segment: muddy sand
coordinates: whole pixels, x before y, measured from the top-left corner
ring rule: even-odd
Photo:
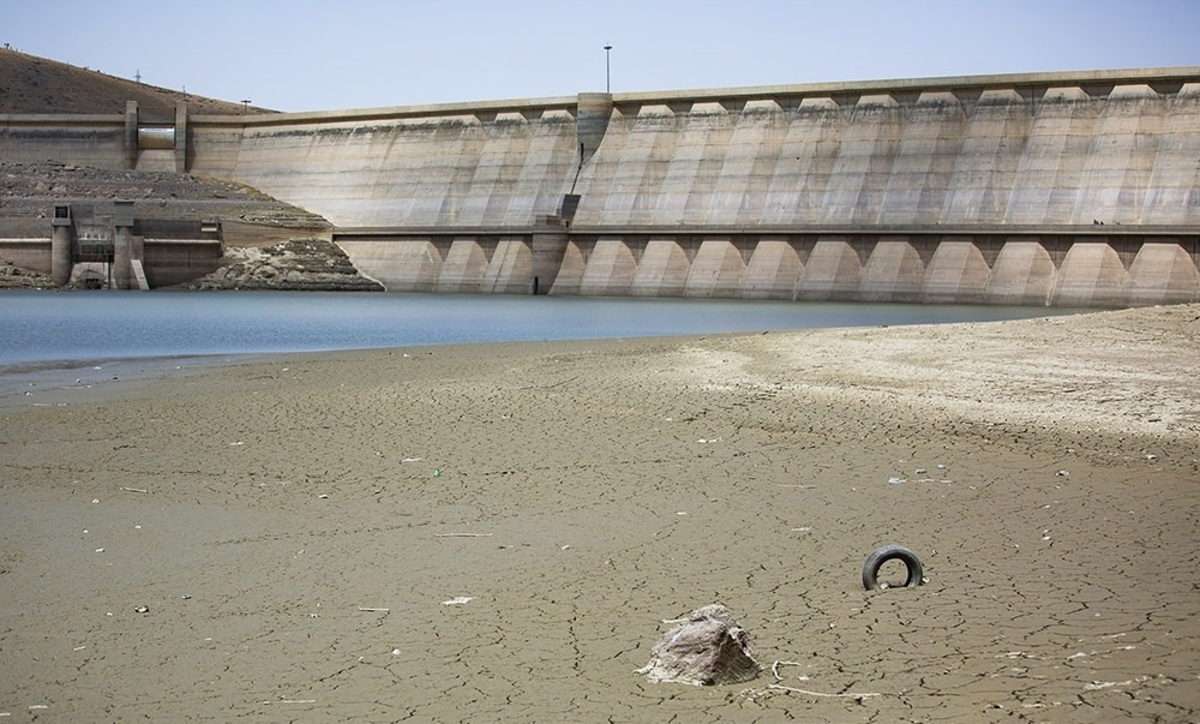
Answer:
[[[113,380],[102,370],[76,384],[35,384],[0,399],[0,716],[6,721],[314,721],[639,722],[864,721],[1193,722],[1200,718],[1200,304],[999,323],[641,340],[423,348],[298,356]],[[763,673],[748,684],[706,687],[651,683],[637,673],[669,620],[710,602],[727,605],[752,637]],[[927,584],[866,592],[859,577],[865,556],[887,542],[906,545],[922,556]],[[894,562],[881,575],[898,584],[905,570]]]

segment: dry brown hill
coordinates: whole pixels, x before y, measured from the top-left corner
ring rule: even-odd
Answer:
[[[211,99],[142,83],[0,47],[0,113],[27,114],[123,113],[127,100],[133,100],[146,109],[173,109],[178,101],[187,101],[189,114],[238,114],[246,111],[241,103]],[[261,113],[269,110],[251,106],[248,110]]]

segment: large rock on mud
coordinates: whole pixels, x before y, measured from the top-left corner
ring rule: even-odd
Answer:
[[[670,682],[691,684],[695,686],[744,682],[756,678],[762,668],[753,657],[749,634],[738,625],[731,612],[721,604],[713,604],[694,610],[686,618],[671,622],[678,624],[666,633],[653,648],[650,662],[636,673],[646,674],[653,682]]]

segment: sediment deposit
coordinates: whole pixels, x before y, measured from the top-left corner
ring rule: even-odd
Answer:
[[[0,713],[60,720],[183,720],[760,721],[1185,722],[1200,717],[1200,607],[1194,584],[1200,481],[1200,307],[1193,305],[986,324],[812,331],[790,334],[404,349],[289,357],[197,373],[147,361],[151,381],[114,380],[102,369],[64,387],[36,384],[0,400],[0,598]],[[752,635],[762,674],[745,683],[705,688],[651,682],[639,673],[668,620],[710,603],[725,604]],[[926,585],[866,592],[859,573],[867,554],[886,543],[902,543],[922,556]]]

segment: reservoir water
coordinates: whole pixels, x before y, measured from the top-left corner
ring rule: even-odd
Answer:
[[[779,301],[398,294],[378,293],[31,291],[0,292],[0,374],[37,369],[74,367],[122,360],[400,347],[471,343],[639,337],[814,328],[986,321],[1062,314],[1066,309],[948,305],[850,304]]]

